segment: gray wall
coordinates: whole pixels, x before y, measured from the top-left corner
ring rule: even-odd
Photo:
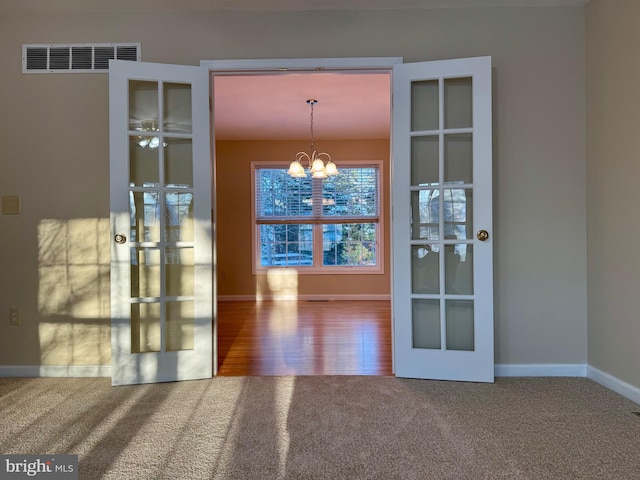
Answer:
[[[541,8],[480,8],[351,12],[268,12],[124,13],[0,16],[0,85],[0,163],[0,195],[20,194],[23,210],[20,216],[0,216],[0,319],[13,304],[22,308],[23,326],[9,329],[7,321],[0,321],[0,365],[109,363],[108,256],[108,109],[107,76],[103,74],[21,75],[21,43],[142,42],[143,61],[197,65],[201,59],[372,56],[403,56],[406,62],[485,55],[494,57],[494,153],[496,362],[500,364],[586,364],[587,357],[585,130],[585,35],[583,7]]]
[[[640,258],[635,240],[640,236],[640,217],[637,211],[640,176],[639,112],[640,108],[640,64],[637,51],[640,38],[637,21],[640,17],[640,2],[633,0],[592,0],[587,8],[587,125],[588,273],[588,360],[590,365],[625,382],[640,388],[640,315],[638,307],[638,287],[640,283]]]

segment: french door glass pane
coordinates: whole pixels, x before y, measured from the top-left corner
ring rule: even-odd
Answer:
[[[460,78],[448,78],[444,80],[444,124],[445,128],[468,128],[473,126],[472,95],[472,77],[462,77]]]
[[[435,135],[427,136],[415,136],[411,138],[411,186],[434,186],[439,184],[439,136]]]
[[[189,192],[167,192],[165,195],[165,240],[169,242],[179,242],[177,241],[189,242],[193,241],[194,237],[193,208],[193,193]]]
[[[160,270],[161,272],[161,257],[159,248],[151,248],[131,247],[132,254],[131,269],[131,297],[159,297],[161,293]]]
[[[425,189],[411,192],[411,238],[415,240],[440,240],[440,228],[439,224],[440,216],[439,204],[440,194],[440,190]]]
[[[159,129],[159,95],[158,97],[159,87],[158,82],[154,81],[147,81],[129,80],[129,124],[130,130],[134,130],[144,132],[154,131]]]
[[[473,232],[473,217],[472,213],[473,197],[473,189],[461,189],[445,188],[443,190],[444,202],[443,200],[444,223],[443,223],[445,239],[471,239]]]
[[[129,186],[134,187],[138,187],[142,186],[149,187],[158,187],[160,184],[160,174],[158,148],[148,148],[149,143],[153,137],[149,135],[135,135],[130,137],[129,160],[130,170],[129,175],[130,177]]]
[[[470,295],[474,294],[473,287],[473,245],[468,244],[445,245],[445,282],[447,294]]]
[[[474,305],[472,300],[446,300],[446,346],[447,350],[457,350],[472,351],[475,349],[474,344]]]
[[[160,352],[161,348],[160,302],[153,303],[136,303],[131,305],[131,347],[132,353]]]
[[[440,240],[440,194],[444,194],[444,203],[442,207],[444,216],[443,224],[445,239],[470,239],[473,231],[472,216],[472,189],[424,189],[411,192],[411,239]]]
[[[166,296],[192,296],[194,293],[194,252],[193,248],[183,248],[167,247],[165,263],[166,291]]]
[[[160,210],[159,197],[160,195],[158,191],[146,191],[144,192],[129,192],[130,196],[130,219],[131,223],[130,238],[131,242],[158,242],[160,239]]]
[[[440,301],[428,299],[414,299],[412,302],[412,319],[413,341],[413,348],[430,349],[441,349],[441,343]]]
[[[473,183],[473,145],[471,133],[461,133],[459,134],[448,134],[444,136],[444,153],[445,157],[444,170],[444,183]]]
[[[192,111],[191,84],[171,83],[166,82],[163,84],[164,128],[164,132],[188,133],[192,133]]]
[[[166,351],[190,350],[194,349],[194,301],[171,301],[166,303]]]
[[[433,245],[426,244],[424,245],[411,247],[412,293],[417,294],[437,294],[440,290],[439,274],[440,270],[439,259],[439,253],[433,250]]]
[[[174,138],[166,138],[164,150],[164,172],[165,186],[172,188],[193,188],[192,142],[190,139]]]
[[[411,110],[411,131],[416,131],[435,130],[439,128],[439,80],[426,80],[420,81],[412,82],[411,89],[411,104],[413,107]]]

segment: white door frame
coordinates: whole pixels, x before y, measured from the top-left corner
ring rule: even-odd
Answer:
[[[210,72],[221,73],[243,72],[244,73],[253,72],[260,74],[293,71],[307,71],[311,73],[315,71],[333,71],[367,73],[378,70],[391,72],[394,65],[403,63],[403,57],[346,57],[344,58],[311,58],[289,59],[252,59],[230,60],[201,60],[200,66],[208,68]]]

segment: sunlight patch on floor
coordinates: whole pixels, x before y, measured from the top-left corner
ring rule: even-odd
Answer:
[[[292,399],[295,379],[291,377],[284,377],[277,380],[276,384],[275,403],[276,427],[277,433],[276,437],[278,457],[278,478],[281,479],[285,478],[290,442],[290,436],[288,428],[288,415]]]

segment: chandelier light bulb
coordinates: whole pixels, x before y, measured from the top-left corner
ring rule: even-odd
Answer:
[[[325,170],[325,166],[323,162],[320,158],[316,157],[315,156],[315,152],[313,152],[313,157],[311,158],[315,157],[312,164],[311,168],[311,172],[313,173],[320,172],[324,172]]]
[[[300,162],[297,159],[292,162],[291,162],[288,173],[291,176],[297,178],[305,177],[306,175],[303,167]]]
[[[327,176],[331,176],[336,175],[338,174],[337,165],[336,167],[335,163],[330,160],[327,163],[325,168]]]

